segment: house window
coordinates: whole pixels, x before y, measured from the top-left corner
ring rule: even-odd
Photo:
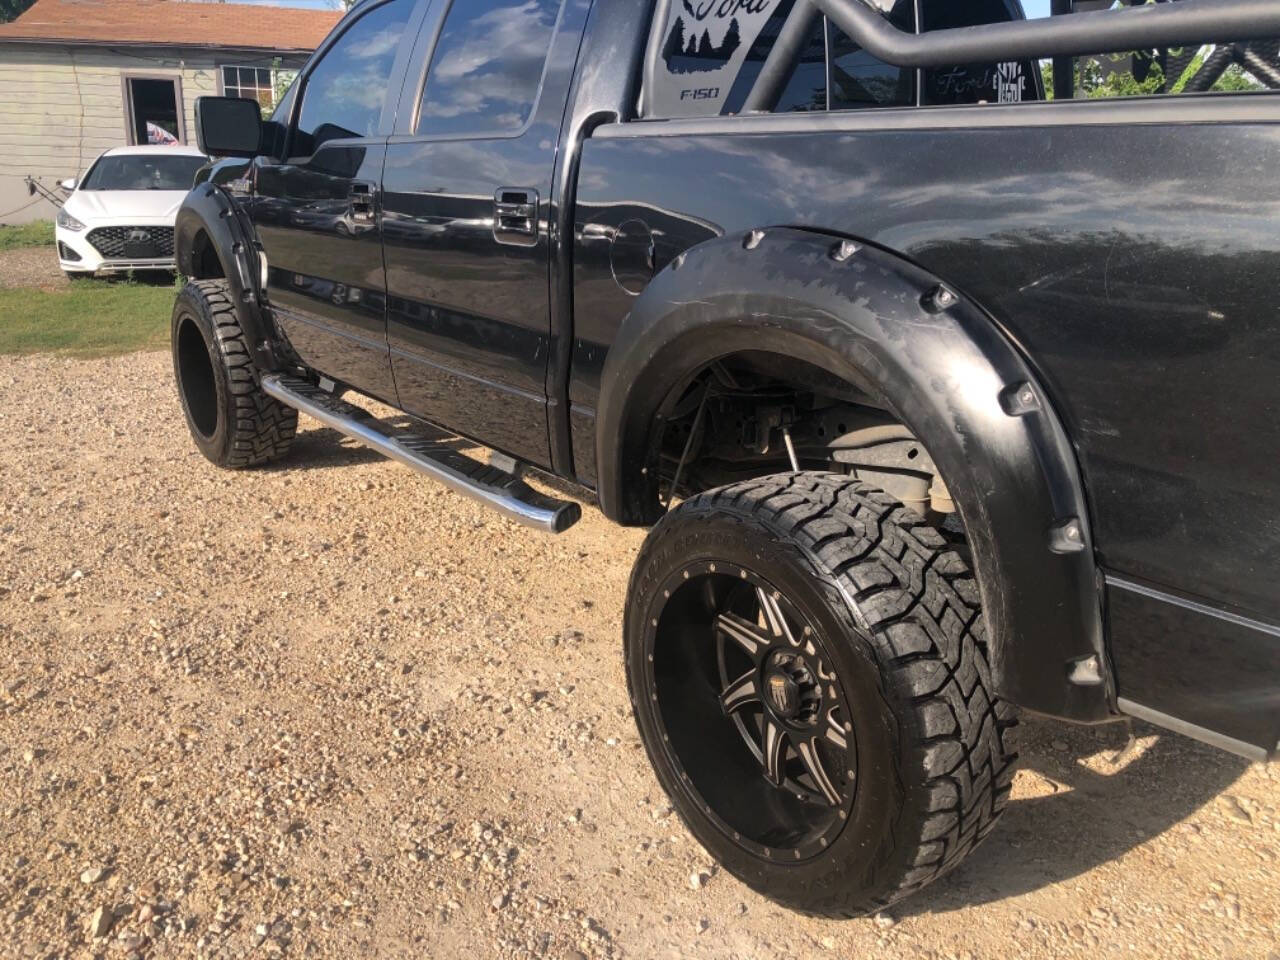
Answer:
[[[224,96],[237,97],[257,100],[266,114],[275,107],[277,91],[276,85],[280,72],[268,67],[222,66],[222,75]]]

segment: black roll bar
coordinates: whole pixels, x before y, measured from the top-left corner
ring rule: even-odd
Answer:
[[[946,29],[919,35],[899,30],[860,0],[811,0],[827,17],[856,43],[878,59],[893,66],[929,68],[969,63],[1064,57],[1146,48],[1245,41],[1280,36],[1280,0],[1186,0],[1055,17]]]
[[[821,13],[811,0],[796,0],[794,5],[780,31],[742,108],[743,113],[774,111],[795,65],[808,41],[814,23]]]

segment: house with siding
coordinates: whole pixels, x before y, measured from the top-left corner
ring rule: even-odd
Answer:
[[[194,104],[197,97],[212,94],[253,97],[269,109],[292,76],[338,21],[339,12],[231,3],[199,3],[176,0],[38,0],[22,17],[0,26],[0,208],[0,224],[52,217],[51,205],[28,191],[27,176],[52,189],[60,179],[80,176],[101,151],[115,146],[153,142],[194,143]]]

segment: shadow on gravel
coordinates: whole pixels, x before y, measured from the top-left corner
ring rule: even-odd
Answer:
[[[1108,758],[1123,751],[1128,740],[1124,725],[1076,729],[1033,719],[1023,719],[1018,740],[1022,771],[1030,771],[1036,796],[1013,800],[997,828],[970,858],[955,871],[893,909],[900,916],[942,913],[995,902],[1068,880],[1116,858],[1183,821],[1216,798],[1245,773],[1249,765],[1245,760],[1136,722],[1133,729],[1137,737],[1159,736],[1140,756],[1118,762],[1111,774],[1108,759],[1092,761],[1098,770],[1086,766],[1078,759],[1101,754]]]

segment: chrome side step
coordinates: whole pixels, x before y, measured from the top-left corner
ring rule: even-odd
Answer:
[[[547,532],[562,533],[581,518],[580,504],[547,497],[531,488],[520,476],[474,460],[456,451],[447,443],[430,437],[401,432],[387,433],[379,422],[363,409],[337,398],[302,378],[270,373],[262,379],[262,388],[267,394],[380,453],[444,484],[456,492],[469,496],[519,522]]]

